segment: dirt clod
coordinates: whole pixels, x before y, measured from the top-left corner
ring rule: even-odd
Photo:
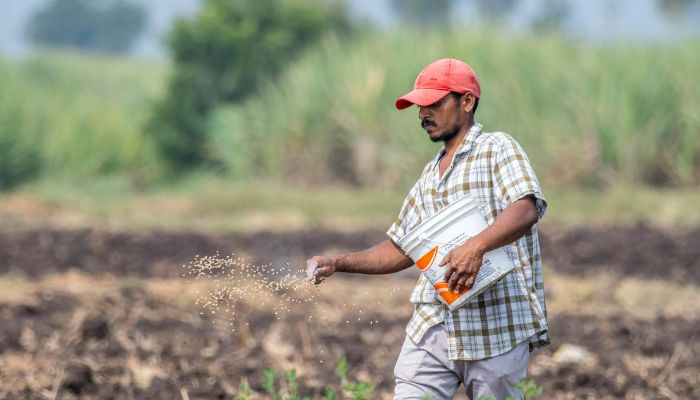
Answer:
[[[75,363],[67,366],[64,372],[64,376],[62,388],[72,393],[77,395],[94,392],[96,389],[92,371],[89,366],[79,363]]]
[[[96,314],[92,314],[87,316],[83,322],[81,326],[81,333],[84,340],[91,339],[96,339],[100,340],[106,338],[109,333],[109,324],[107,318],[107,316],[101,313]]]

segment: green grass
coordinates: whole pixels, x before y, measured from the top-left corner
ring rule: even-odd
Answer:
[[[700,202],[700,188],[673,189],[638,186],[621,185],[601,191],[577,188],[553,188],[546,193],[549,203],[547,221],[558,222],[574,225],[595,224],[599,225],[610,224],[631,224],[639,222],[643,222],[666,228],[697,226],[700,222],[700,210],[697,206]]]
[[[133,189],[128,178],[118,177],[83,181],[79,191],[74,189],[78,183],[45,179],[22,187],[13,194],[0,196],[0,214],[17,221],[17,225],[46,225],[77,227],[98,227],[117,230],[157,230],[219,232],[233,231],[246,232],[265,230],[279,231],[320,228],[348,231],[368,229],[386,229],[394,220],[402,204],[405,193],[399,190],[353,189],[345,187],[330,188],[281,186],[276,182],[236,183],[210,176],[194,175],[177,183],[174,187],[164,186],[143,191]],[[698,226],[700,220],[700,188],[664,189],[639,186],[629,186],[602,190],[571,188],[544,188],[550,206],[542,226],[632,224],[642,222],[666,228]],[[32,212],[29,206],[16,208],[17,201],[52,211],[50,215]]]
[[[163,65],[133,61],[120,58],[89,56],[67,53],[46,53],[21,61],[0,61],[0,144],[0,156],[12,156],[15,160],[12,170],[0,173],[0,189],[40,175],[80,179],[119,172],[143,179],[148,176],[149,171],[157,167],[147,135],[142,130],[145,119],[150,114],[150,103],[160,93],[167,68]],[[12,174],[27,169],[32,176]]]
[[[400,112],[393,108],[395,98],[409,90],[418,71],[428,62],[445,56],[466,59],[480,75],[483,93],[477,117],[489,131],[507,131],[523,144],[545,188],[585,188],[624,193],[626,187],[692,187],[700,182],[700,80],[688,78],[700,72],[700,47],[695,39],[672,45],[633,46],[618,44],[598,48],[552,36],[516,38],[493,32],[451,31],[441,32],[382,31],[343,41],[330,37],[287,68],[281,78],[241,104],[221,107],[209,119],[207,172],[241,187],[261,180],[302,193],[305,187],[345,186],[400,193],[413,183],[427,160],[433,157],[439,146],[429,141],[419,126],[415,108]],[[0,191],[35,180],[78,183],[71,190],[84,191],[83,182],[105,179],[109,187],[116,175],[124,186],[151,190],[167,184],[176,189],[181,183],[163,181],[167,167],[158,157],[145,126],[155,99],[162,94],[169,65],[65,53],[45,53],[21,61],[0,61]]]
[[[83,182],[78,192],[76,182],[46,179],[21,187],[13,194],[0,197],[0,212],[4,201],[8,203],[18,198],[22,201],[33,199],[55,210],[51,220],[31,215],[18,215],[18,221],[31,225],[45,223],[61,226],[86,227],[98,226],[118,230],[164,230],[209,232],[312,229],[321,227],[347,231],[386,226],[392,222],[402,203],[404,194],[393,191],[383,191],[368,189],[358,190],[345,187],[326,188],[281,187],[277,182],[236,183],[209,176],[194,175],[171,186],[164,186],[145,191],[135,191],[125,176]]]
[[[597,48],[551,36],[515,38],[489,32],[454,31],[443,33],[391,32],[343,42],[330,38],[317,50],[289,68],[284,77],[241,107],[223,107],[212,120],[212,154],[224,164],[231,176],[243,179],[255,176],[316,182],[341,182],[378,187],[400,187],[412,181],[439,146],[428,141],[418,124],[416,108],[401,112],[392,107],[396,97],[410,90],[416,75],[425,64],[438,58],[453,57],[465,60],[473,66],[482,82],[482,97],[477,116],[487,130],[509,132],[523,144],[543,182],[552,185],[581,185],[591,187],[611,187],[618,184],[689,185],[700,182],[700,118],[696,111],[700,106],[700,81],[686,78],[700,72],[700,48],[696,40],[667,47],[656,46],[640,47],[617,45]]]

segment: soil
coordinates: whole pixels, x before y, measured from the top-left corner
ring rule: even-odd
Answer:
[[[583,276],[598,271],[605,270],[621,276],[634,276],[646,278],[657,278],[682,283],[689,282],[700,283],[700,228],[671,231],[656,229],[644,224],[640,224],[633,226],[613,226],[602,228],[581,227],[558,231],[554,230],[544,231],[541,238],[543,262],[557,271]]]
[[[232,253],[249,258],[253,263],[282,265],[287,262],[302,264],[309,255],[352,249],[364,249],[386,238],[383,232],[378,230],[354,233],[342,233],[331,231],[305,231],[301,232],[209,235],[190,233],[172,233],[160,232],[140,234],[117,233],[95,230],[30,230],[26,231],[0,231],[0,273],[14,272],[33,277],[73,269],[88,273],[109,273],[122,276],[159,277],[177,277],[181,271],[172,267],[188,263],[197,254]],[[683,283],[700,281],[700,229],[672,231],[659,230],[646,225],[597,228],[581,227],[563,230],[546,230],[540,233],[544,264],[558,271],[583,276],[603,270],[624,276],[665,279]]]
[[[322,300],[334,320],[310,323],[304,310],[296,308],[279,319],[267,308],[250,306],[241,310],[236,320],[236,331],[204,314],[193,303],[173,301],[149,289],[148,282],[159,279],[180,280],[181,266],[198,254],[226,253],[243,249],[255,263],[298,261],[311,254],[363,248],[385,238],[381,231],[357,233],[317,232],[237,234],[214,236],[180,233],[125,234],[90,230],[71,231],[37,230],[17,232],[0,232],[0,280],[18,276],[36,284],[16,300],[0,300],[0,398],[17,399],[72,398],[127,399],[231,399],[242,381],[260,392],[264,368],[297,369],[301,391],[319,399],[327,385],[339,386],[334,364],[343,356],[350,362],[350,378],[372,382],[377,388],[374,399],[390,396],[393,385],[393,366],[404,337],[404,328],[411,310],[404,298],[393,300],[395,305],[379,308],[367,303],[363,317],[378,324],[346,323],[340,303],[350,300],[349,290],[386,284],[376,278],[343,278],[336,300]],[[545,399],[631,399],[700,398],[700,327],[695,319],[661,317],[640,320],[622,311],[600,315],[582,315],[573,310],[549,316],[553,345],[531,354],[530,377],[544,387]],[[668,232],[641,226],[600,229],[578,228],[560,232],[544,231],[542,242],[545,264],[558,271],[582,277],[603,269],[624,276],[634,276],[694,284],[700,283],[699,247],[700,231]],[[41,280],[52,274],[64,274],[75,269],[86,280],[78,290],[44,286]],[[585,362],[560,362],[555,354],[565,344],[581,345],[592,354]],[[104,279],[105,274],[112,277],[107,287],[96,291],[90,280]],[[411,288],[411,278],[396,278],[402,288]]]
[[[13,272],[35,277],[48,273],[63,272],[73,268],[88,273],[109,273],[122,276],[157,277],[175,277],[181,275],[181,270],[175,267],[186,264],[197,255],[210,255],[218,252],[225,256],[234,252],[239,256],[245,256],[257,264],[268,264],[283,265],[288,261],[301,262],[305,257],[339,247],[360,249],[368,247],[383,239],[383,234],[379,231],[348,234],[326,231],[316,231],[285,233],[264,232],[247,235],[241,234],[207,235],[191,233],[172,233],[160,232],[140,234],[110,232],[95,230],[31,230],[18,232],[0,231],[0,273]]]

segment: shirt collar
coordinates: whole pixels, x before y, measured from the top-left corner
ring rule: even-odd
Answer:
[[[463,140],[458,147],[456,152],[455,157],[468,154],[471,150],[475,141],[475,140],[482,131],[483,126],[479,123],[475,122],[469,130],[465,136]],[[434,162],[437,163],[440,159],[446,152],[444,145],[438,152],[434,159]]]

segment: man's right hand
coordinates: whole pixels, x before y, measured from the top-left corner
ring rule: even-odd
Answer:
[[[307,279],[317,285],[321,283],[336,272],[336,265],[335,260],[329,257],[315,256],[307,260]]]

